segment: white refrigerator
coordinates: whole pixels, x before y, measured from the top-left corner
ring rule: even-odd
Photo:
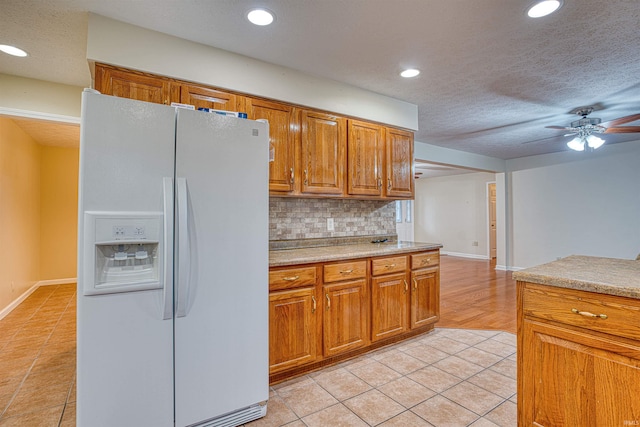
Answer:
[[[175,426],[236,426],[265,415],[268,393],[268,124],[249,120],[102,95],[87,88],[82,97],[80,157],[77,340],[77,423],[78,427]]]

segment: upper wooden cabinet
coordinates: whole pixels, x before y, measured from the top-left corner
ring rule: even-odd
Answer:
[[[301,193],[340,195],[344,193],[344,175],[346,139],[346,119],[333,115],[307,110],[303,110],[301,114],[301,164],[302,184]]]
[[[107,67],[96,66],[95,79],[95,88],[103,94],[161,104],[169,104],[174,101],[178,102],[180,90],[179,85],[173,83],[169,80],[160,78]]]
[[[286,193],[294,191],[296,179],[295,156],[295,131],[297,120],[294,107],[287,104],[251,98],[246,98],[246,111],[249,119],[255,120],[262,119],[268,120],[269,126],[270,143],[273,147],[275,157],[269,165],[269,190],[275,192],[282,192]]]
[[[201,108],[206,108],[241,112],[245,112],[244,97],[229,93],[205,87],[193,85],[180,85],[180,103],[194,105],[196,109]]]
[[[414,194],[413,153],[413,133],[396,129],[386,129],[386,154],[385,158],[386,180],[386,196],[412,198]]]
[[[410,199],[414,197],[413,156],[413,136],[412,132],[387,127],[374,123],[342,117],[334,114],[307,109],[302,109],[287,103],[255,98],[241,94],[166,77],[158,76],[96,63],[94,88],[104,94],[168,105],[174,102],[192,105],[196,108],[207,108],[232,111],[246,112],[249,119],[268,119],[270,130],[270,142],[274,158],[269,167],[269,192],[273,196],[358,198],[365,199]]]
[[[383,196],[383,191],[382,187],[383,173],[384,139],[384,128],[371,123],[352,120],[348,121],[348,140],[347,147],[348,157],[347,161],[348,167],[348,174],[347,178],[348,188],[348,194],[359,196]]]

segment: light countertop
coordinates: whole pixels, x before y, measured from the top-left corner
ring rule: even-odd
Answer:
[[[512,273],[515,280],[599,293],[640,299],[640,261],[632,260],[573,255],[559,260]]]
[[[312,247],[275,250],[271,250],[269,257],[269,266],[271,267],[313,263],[363,258],[433,250],[439,249],[443,245],[436,243],[428,243],[401,241],[393,241],[395,242],[375,243],[362,243]]]

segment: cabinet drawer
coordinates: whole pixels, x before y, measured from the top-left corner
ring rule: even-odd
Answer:
[[[439,260],[440,256],[439,251],[434,251],[411,255],[411,268],[412,270],[423,268],[435,266],[439,265]]]
[[[315,285],[317,277],[316,271],[316,267],[304,267],[300,268],[295,268],[269,271],[269,291],[293,288],[304,286]]]
[[[366,261],[357,261],[353,262],[349,262],[325,265],[324,268],[324,282],[327,283],[350,279],[362,278],[366,277]]]
[[[389,273],[404,272],[407,268],[407,256],[401,256],[399,257],[391,257],[387,258],[375,259],[372,262],[372,274],[375,276]]]
[[[618,336],[640,340],[640,300],[586,292],[569,290],[526,284],[523,293],[523,312],[525,316],[535,317]]]

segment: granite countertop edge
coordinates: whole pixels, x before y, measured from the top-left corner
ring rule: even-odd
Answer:
[[[512,273],[515,280],[564,288],[617,296],[640,299],[640,261],[632,260],[574,255],[556,261]]]
[[[397,241],[397,242],[349,244],[290,249],[270,250],[269,255],[269,267],[275,267],[304,264],[345,260],[400,254],[440,249],[442,245],[438,243],[427,243],[417,242]]]

